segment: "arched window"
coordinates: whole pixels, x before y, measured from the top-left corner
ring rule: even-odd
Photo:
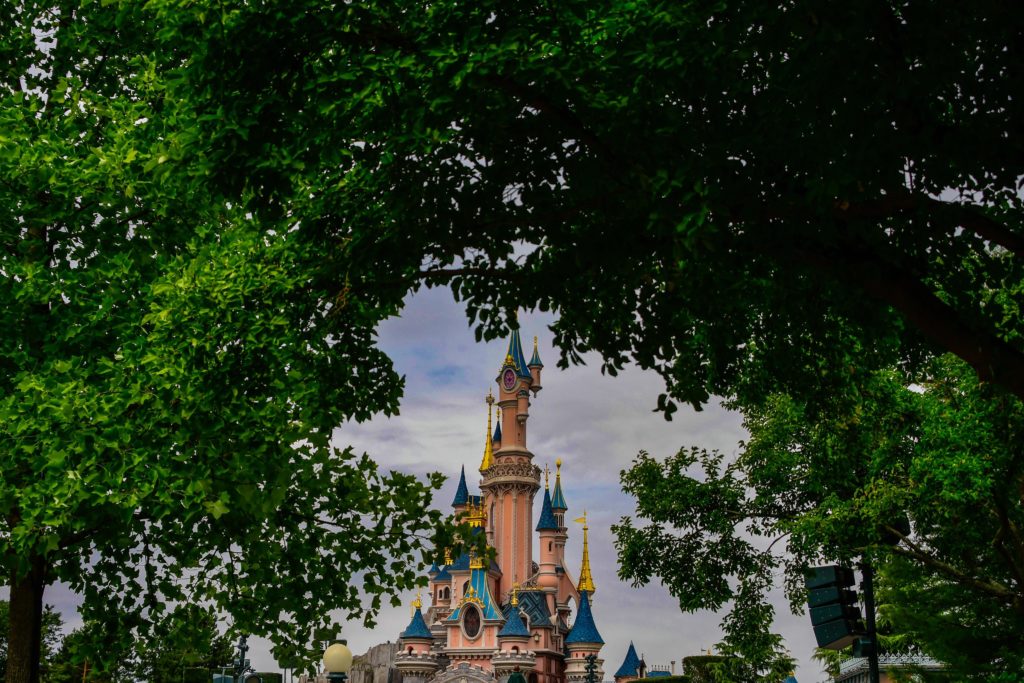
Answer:
[[[481,628],[481,618],[480,611],[474,605],[470,604],[465,606],[463,620],[463,630],[468,638],[473,639],[479,635]]]
[[[552,552],[553,546],[553,544],[550,540],[548,546],[548,551],[551,552]]]
[[[407,650],[408,654],[412,655],[413,653],[413,649],[415,649],[411,646],[409,646]]]
[[[517,655],[520,651],[518,646],[512,646],[512,652],[517,653]]]

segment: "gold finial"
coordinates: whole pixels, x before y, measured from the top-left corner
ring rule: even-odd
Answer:
[[[413,616],[417,610],[421,609],[422,605],[421,596],[421,589],[418,588],[416,598],[412,601],[411,608],[411,616]]]
[[[534,344],[534,351],[537,352],[538,350],[538,336],[534,336],[533,340]]]
[[[488,392],[488,394],[485,400],[489,405],[494,403],[494,399],[493,396],[492,391],[489,387]]]
[[[547,490],[549,487],[549,475],[550,471],[548,466],[549,465],[545,464],[545,470],[544,468],[545,478],[545,489]]]
[[[515,582],[512,587],[512,591],[511,598],[510,602],[513,607],[518,605],[518,596],[519,584]]]
[[[487,427],[485,437],[485,448],[482,463],[479,469],[481,473],[486,472],[493,464],[492,424],[492,418],[491,407],[493,403],[493,398],[489,391],[487,399],[488,409],[488,414]]]
[[[452,564],[452,557],[450,548],[446,548],[444,552],[444,563],[446,566]]]
[[[587,591],[593,593],[595,589],[589,561],[588,536],[587,514],[585,509],[583,516],[574,521],[583,524],[583,556],[580,577],[577,588],[581,592]]]

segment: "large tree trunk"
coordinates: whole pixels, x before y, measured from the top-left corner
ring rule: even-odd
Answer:
[[[16,574],[11,577],[9,614],[10,620],[9,629],[6,683],[38,683],[40,670],[41,634],[46,565],[42,557],[34,556],[31,561],[31,565],[27,574],[20,576]]]

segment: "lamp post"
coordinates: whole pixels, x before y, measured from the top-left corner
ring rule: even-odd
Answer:
[[[347,640],[342,640],[331,645],[325,650],[323,657],[324,667],[327,674],[328,681],[332,683],[346,683],[353,660],[353,655],[347,644]]]

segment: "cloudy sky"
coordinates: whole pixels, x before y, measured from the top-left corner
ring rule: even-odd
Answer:
[[[697,445],[734,455],[744,434],[739,416],[712,405],[698,413],[683,406],[670,423],[652,410],[663,385],[656,375],[631,369],[614,378],[601,375],[597,362],[560,371],[555,365],[558,354],[551,345],[550,315],[520,313],[520,323],[525,347],[537,334],[544,366],[543,389],[531,405],[529,444],[539,467],[563,459],[563,485],[571,520],[588,510],[590,521],[590,551],[596,590],[594,609],[595,621],[606,643],[602,653],[607,681],[619,666],[631,639],[649,664],[665,665],[708,649],[720,639],[719,615],[707,612],[684,615],[666,589],[657,584],[638,589],[619,580],[610,525],[633,512],[633,501],[622,493],[617,479],[640,449],[662,458],[683,446]],[[411,298],[401,316],[381,325],[380,342],[408,383],[399,416],[343,426],[334,437],[339,446],[350,444],[369,453],[384,467],[420,474],[437,470],[450,477],[435,502],[446,509],[453,497],[460,466],[465,465],[471,489],[477,490],[486,422],[485,397],[507,348],[504,340],[477,344],[461,307],[453,302],[448,289],[423,291]],[[808,617],[790,615],[779,593],[775,628],[799,662],[797,677],[802,683],[814,683],[826,678],[811,659],[813,640]],[[377,643],[395,639],[408,622],[408,606],[385,610],[372,632],[355,623],[346,626],[345,635],[356,654]],[[69,628],[77,625],[76,597],[57,586],[49,590],[45,599],[66,614]],[[580,525],[571,525],[566,555],[572,574],[578,576],[582,545]],[[255,640],[250,656],[257,670],[278,670],[264,641]]]
[[[521,334],[528,353],[534,335],[538,336],[544,368],[543,388],[531,406],[529,446],[539,467],[563,459],[563,486],[572,519],[586,509],[590,515],[591,561],[597,590],[594,602],[595,621],[606,643],[602,652],[607,681],[621,662],[631,639],[649,664],[668,664],[713,646],[720,639],[719,615],[711,613],[682,614],[673,598],[658,584],[636,589],[618,579],[611,525],[634,511],[633,501],[620,491],[619,474],[641,449],[662,458],[684,445],[698,445],[734,454],[744,436],[739,416],[712,405],[700,413],[683,407],[670,423],[652,410],[663,385],[657,375],[632,369],[613,378],[602,375],[596,362],[562,371],[556,367],[557,351],[551,346],[550,315],[520,313]],[[505,340],[477,344],[463,312],[445,288],[421,292],[411,298],[401,316],[382,325],[379,340],[408,382],[400,416],[342,428],[335,434],[338,445],[350,444],[371,454],[383,466],[416,473],[442,471],[450,478],[435,502],[446,507],[452,500],[460,466],[465,465],[471,489],[477,490],[486,422],[485,397],[507,348]],[[804,683],[825,679],[811,659],[813,640],[807,616],[791,616],[779,594],[775,629],[783,634],[792,653],[801,662],[797,677]],[[372,645],[395,637],[408,624],[408,607],[385,611],[372,633],[353,624],[347,634],[354,652],[362,652]],[[583,541],[577,524],[571,525],[566,560],[577,577]]]

